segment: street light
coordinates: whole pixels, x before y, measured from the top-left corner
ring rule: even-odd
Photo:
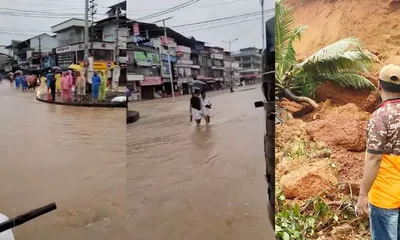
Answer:
[[[265,26],[264,17],[264,0],[259,0],[259,1],[261,5],[261,17],[262,25],[261,23],[262,29],[262,49],[266,48],[265,47],[265,39],[264,24]]]
[[[172,92],[172,96],[173,100],[175,100],[175,96],[174,89],[173,81],[172,70],[170,58],[168,43],[167,44],[167,48],[168,48],[167,52],[168,60],[169,71],[171,87]],[[173,17],[167,17],[169,18],[162,19],[155,22],[153,23],[163,22],[164,33],[165,41],[167,41],[167,32],[166,28],[165,21],[170,19]]]
[[[230,72],[229,70],[230,76],[230,91],[231,93],[235,92],[233,90],[233,78],[232,74],[233,76],[232,71],[232,57],[230,60]],[[229,51],[231,55],[231,44],[239,39],[237,37],[236,39],[227,41],[223,41],[224,43],[228,43],[229,45]]]

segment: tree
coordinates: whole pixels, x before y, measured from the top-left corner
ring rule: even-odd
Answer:
[[[344,87],[351,87],[356,89],[365,88],[375,88],[374,84],[358,73],[367,72],[373,63],[371,54],[365,51],[360,40],[355,38],[345,38],[326,46],[299,63],[296,57],[296,53],[293,46],[294,42],[301,39],[301,35],[307,26],[298,27],[293,29],[294,19],[292,14],[292,10],[284,6],[280,0],[275,0],[275,15],[276,19],[275,34],[275,53],[276,75],[276,92],[277,96],[283,96],[295,102],[305,102],[316,108],[320,107],[316,102],[307,96],[314,96],[316,88],[325,81],[330,80],[335,82]],[[298,97],[295,93],[302,94]]]

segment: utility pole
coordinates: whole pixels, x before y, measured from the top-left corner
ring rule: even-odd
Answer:
[[[168,62],[170,77],[171,87],[172,93],[172,97],[175,101],[175,95],[173,82],[172,69],[171,65],[169,47],[167,42],[167,48],[168,48],[167,52]],[[165,21],[170,19],[173,17],[170,17],[163,19],[153,23],[163,22],[164,33],[165,41],[167,41],[167,32],[166,28]]]
[[[89,35],[89,0],[85,0],[85,19],[84,38],[84,57],[85,75],[86,80],[88,77],[88,61],[89,53],[88,49]]]
[[[119,33],[118,35],[119,29],[119,17],[120,9],[118,5],[116,8],[116,26],[115,41],[115,45],[114,58],[114,62],[117,63],[118,59],[118,49],[119,51],[118,45],[118,41]]]
[[[233,79],[232,66],[232,62],[233,58],[231,56],[230,63],[230,72],[229,70],[230,78],[230,92],[232,93],[234,92],[233,87],[234,83],[233,85]],[[229,44],[229,52],[231,55],[231,47],[232,43],[238,40],[238,38],[235,38],[237,39],[226,41],[222,41]]]
[[[90,40],[91,45],[90,50],[90,56],[93,56],[93,47],[94,29],[93,30],[94,22],[94,16],[97,12],[95,0],[90,0],[90,3],[89,10],[91,18],[90,32],[91,38],[90,36],[91,42]]]
[[[259,0],[261,5],[261,17],[262,25],[261,23],[262,29],[262,49],[266,48],[265,47],[265,37],[264,24],[265,26],[264,17],[264,0]]]
[[[39,43],[39,58],[40,64],[39,71],[43,70],[42,69],[42,56],[41,41],[41,37],[40,35],[38,39]]]
[[[113,73],[115,70],[115,65],[118,65],[119,47],[118,45],[119,41],[119,22],[120,8],[118,4],[115,10],[116,18],[116,24],[115,41],[114,58],[114,64]],[[109,89],[111,92],[113,88],[112,87],[113,84],[112,83],[114,80],[112,80],[112,81],[109,87]]]

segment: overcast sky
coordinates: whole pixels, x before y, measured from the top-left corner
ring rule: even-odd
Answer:
[[[174,17],[166,22],[168,27],[220,18],[260,11],[258,14],[245,18],[211,23],[207,25],[203,25],[181,28],[175,28],[174,30],[181,33],[186,36],[193,36],[197,39],[209,43],[209,45],[216,45],[228,49],[228,44],[221,42],[238,38],[239,40],[232,44],[232,51],[237,50],[241,48],[253,46],[262,47],[261,34],[261,8],[259,0],[201,0],[196,3],[180,10],[157,17],[142,21],[153,22],[168,17]],[[188,0],[129,0],[128,5],[128,17],[135,19],[179,5],[188,1]],[[265,9],[274,9],[274,0],[266,0],[265,5]],[[265,14],[266,19],[273,16],[273,12]]]
[[[84,19],[84,0],[54,1],[56,0],[1,0],[0,11],[0,45],[9,45],[12,39],[19,40],[25,40],[42,33],[51,33],[51,26],[58,24],[73,17]],[[97,10],[98,14],[97,19],[105,18],[106,7],[118,3],[118,0],[95,0],[98,5]]]
[[[51,33],[51,26],[66,20],[72,17],[84,18],[84,0],[71,0],[62,2],[51,0],[1,0],[0,13],[0,45],[9,45],[12,39],[19,40],[24,40],[42,33]],[[261,47],[261,20],[255,18],[259,18],[260,14],[255,14],[249,17],[235,20],[224,21],[202,25],[173,29],[187,36],[193,36],[197,39],[207,42],[211,45],[215,45],[228,48],[228,44],[221,42],[239,38],[232,46],[232,50],[236,50],[240,48],[252,46]],[[174,12],[169,13],[162,16],[149,19],[142,21],[153,22],[163,18],[172,16],[173,18],[167,21],[168,27],[226,17],[260,11],[260,5],[259,0],[199,0],[199,2],[187,7]],[[164,10],[188,1],[189,0],[128,0],[128,17],[134,19]],[[98,11],[97,20],[105,17],[106,7],[118,2],[118,0],[95,0],[98,5]],[[266,0],[265,9],[272,9],[274,5],[274,0]],[[273,12],[265,14],[266,20],[273,15]]]

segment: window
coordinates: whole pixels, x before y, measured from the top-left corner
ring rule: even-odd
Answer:
[[[242,57],[242,61],[251,61],[251,57]]]
[[[242,68],[251,68],[251,64],[250,63],[248,64],[244,64],[243,63]]]
[[[94,60],[99,61],[112,61],[114,58],[113,54],[113,50],[104,50],[94,49],[93,52],[93,56]]]
[[[84,61],[84,50],[80,50],[78,51],[77,52],[77,61],[79,62],[80,61]]]

